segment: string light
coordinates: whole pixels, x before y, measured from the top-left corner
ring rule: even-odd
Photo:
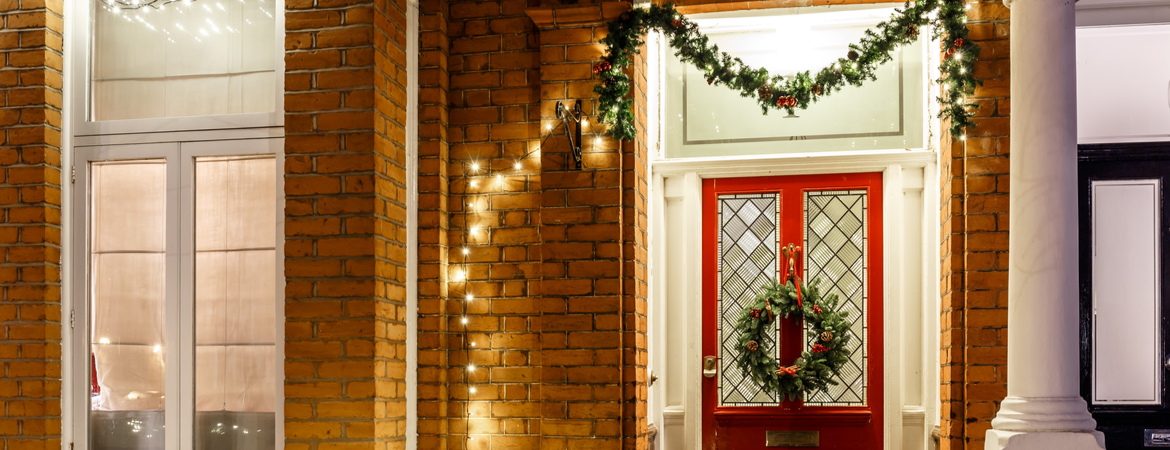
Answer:
[[[466,325],[470,322],[470,302],[476,299],[470,288],[470,274],[467,257],[471,252],[470,246],[481,241],[477,237],[484,225],[496,226],[490,223],[477,225],[473,221],[478,217],[471,214],[479,203],[479,210],[490,210],[490,198],[485,202],[479,202],[470,193],[464,193],[467,208],[464,212],[464,243],[459,249],[464,257],[462,261],[455,264],[463,266],[453,272],[451,283],[462,283],[465,301],[460,307],[462,311],[450,313],[453,316],[458,314],[463,325],[462,336],[463,351],[468,361],[473,359],[471,351],[477,347],[476,342],[471,342]],[[465,161],[463,175],[468,186],[477,187],[481,178],[486,181],[494,174],[497,184],[503,184],[504,170],[493,170],[490,161],[482,173],[479,162]],[[476,365],[469,362],[462,381],[468,388],[468,395],[465,400],[464,410],[469,421],[472,416],[470,410],[471,394],[478,392],[469,374],[475,371]],[[524,160],[529,157],[539,155],[541,146],[537,145],[528,153],[513,161],[512,170],[521,171],[524,167]],[[473,439],[469,431],[465,431],[464,437],[468,443]],[[547,123],[544,128],[550,131],[554,129],[554,123]],[[449,291],[454,291],[457,287],[452,287]],[[596,141],[600,143],[600,137]],[[485,192],[486,196],[491,192]]]

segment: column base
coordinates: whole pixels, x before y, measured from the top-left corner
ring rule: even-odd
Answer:
[[[1030,432],[1004,431],[992,429],[986,432],[985,443],[985,450],[1105,450],[1105,437],[1100,431],[1082,432]]]
[[[992,423],[993,429],[986,432],[985,450],[1019,449],[1068,450],[1100,450],[1105,448],[1104,435],[1096,429],[1096,422],[1088,411],[1086,402],[1080,397],[1034,397],[1030,398],[1009,396],[1001,404],[1000,409]]]

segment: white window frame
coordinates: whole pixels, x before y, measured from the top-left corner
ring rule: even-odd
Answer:
[[[204,156],[225,156],[271,154],[276,159],[277,171],[281,170],[282,139],[253,139],[247,140],[134,144],[74,148],[75,185],[80,187],[71,209],[77,221],[71,232],[73,245],[70,258],[75,272],[71,289],[72,332],[66,340],[72,349],[86,349],[91,345],[89,333],[89,259],[90,253],[89,162],[163,158],[167,160],[166,252],[167,329],[165,424],[169,430],[179,430],[166,435],[166,449],[171,450],[193,450],[194,444],[195,400],[194,395],[194,275],[194,158]],[[276,202],[272,217],[276,225],[275,260],[276,323],[275,400],[276,450],[284,448],[283,382],[284,322],[283,224],[284,220],[283,177],[275,177]],[[89,351],[69,352],[71,370],[65,371],[66,392],[76,393],[65,400],[65,415],[71,418],[72,441],[70,448],[84,450],[88,448],[90,398]]]
[[[69,316],[70,326],[62,326],[62,449],[85,449],[88,445],[89,364],[87,346],[87,297],[88,257],[85,178],[77,163],[82,153],[95,152],[99,158],[125,159],[162,152],[174,152],[172,157],[179,158],[179,149],[188,145],[194,154],[204,152],[203,142],[217,155],[270,153],[275,155],[277,167],[276,186],[276,287],[277,299],[276,362],[276,450],[284,449],[284,297],[284,151],[284,41],[285,15],[275,14],[273,112],[260,113],[102,121],[91,121],[90,64],[92,53],[92,19],[97,0],[65,0],[64,5],[64,27],[66,31],[63,61],[62,156],[62,307]],[[189,426],[187,436],[171,433],[167,440],[167,450],[188,450],[193,448],[193,435]],[[171,205],[180,208],[179,185],[170,186],[171,181],[182,182],[180,173],[171,174],[168,166],[168,189],[175,188],[168,196],[168,222],[171,218]],[[183,416],[167,414],[167,428],[181,429],[181,424],[194,424],[194,409],[193,402]],[[168,352],[167,367],[192,367],[194,350],[190,347],[187,365],[177,366],[179,352]],[[180,223],[168,223],[168,239],[179,236],[169,231],[179,229]],[[285,0],[274,0],[275,11],[284,12]],[[167,378],[167,389],[178,388],[180,381]],[[168,242],[168,263],[172,249],[182,251]],[[75,184],[77,175],[82,175],[83,184]],[[167,334],[168,343],[178,337]],[[79,316],[83,327],[75,328]],[[194,372],[183,374],[194,380]],[[182,170],[177,163],[173,170]]]

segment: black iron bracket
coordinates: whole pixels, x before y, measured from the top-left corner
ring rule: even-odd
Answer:
[[[575,163],[575,169],[579,170],[583,168],[582,161],[582,132],[584,116],[582,112],[582,104],[581,100],[576,100],[574,106],[571,110],[560,101],[556,102],[556,118],[570,121],[575,124],[575,129],[571,134],[566,123],[566,134],[569,139],[572,152],[573,159]]]

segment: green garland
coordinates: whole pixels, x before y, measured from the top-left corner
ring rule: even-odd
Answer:
[[[617,21],[608,22],[608,35],[600,41],[609,48],[601,63],[594,66],[594,72],[602,76],[602,82],[593,89],[600,97],[598,120],[610,126],[608,133],[615,140],[633,140],[635,135],[634,118],[631,112],[633,99],[628,97],[630,78],[625,72],[650,29],[661,30],[678,57],[703,71],[709,83],[722,84],[739,91],[742,97],[755,97],[766,115],[769,109],[781,109],[792,115],[796,109],[806,109],[819,98],[840,90],[847,84],[860,87],[864,81],[876,79],[876,68],[892,59],[891,52],[899,46],[909,44],[917,39],[919,27],[931,23],[930,13],[937,12],[936,36],[946,47],[940,66],[941,76],[937,81],[944,86],[943,96],[936,98],[941,104],[940,117],[950,120],[951,135],[962,136],[963,127],[974,126],[971,117],[978,105],[965,101],[982,82],[973,76],[973,64],[980,52],[980,47],[968,41],[964,0],[923,0],[916,3],[908,2],[888,20],[867,31],[861,41],[849,46],[851,50],[834,64],[813,74],[807,70],[790,78],[770,75],[767,70],[748,67],[739,59],[719,50],[697,26],[677,12],[672,4],[652,5],[623,13]]]
[[[805,399],[805,394],[838,384],[832,378],[849,359],[847,348],[850,339],[847,313],[837,311],[839,300],[835,293],[823,298],[819,289],[819,278],[806,285],[794,276],[789,276],[785,285],[773,279],[744,311],[734,328],[740,332],[738,343],[741,353],[735,364],[767,392],[782,394],[785,400]],[[776,317],[787,317],[792,314],[802,314],[810,341],[814,342],[813,346],[794,361],[793,365],[780,367],[774,357],[774,340],[767,336],[767,332],[775,329],[774,322]],[[799,302],[796,285],[800,285],[800,298]]]

